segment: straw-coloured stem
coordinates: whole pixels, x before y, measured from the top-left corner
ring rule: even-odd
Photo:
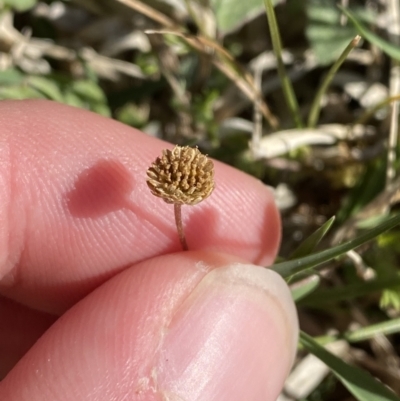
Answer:
[[[175,220],[179,237],[181,245],[183,250],[186,251],[188,250],[188,247],[183,228],[182,221],[181,206],[183,205],[178,204],[174,204],[174,208]]]
[[[153,195],[161,198],[167,203],[174,204],[175,219],[180,240],[183,249],[187,251],[188,247],[185,238],[182,224],[181,209],[181,205],[195,205],[208,197],[212,192],[214,188],[214,167],[212,162],[196,148],[176,146],[173,150],[163,150],[162,156],[157,158],[150,168],[147,171],[147,184]]]

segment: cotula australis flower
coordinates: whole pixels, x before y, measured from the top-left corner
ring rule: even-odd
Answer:
[[[208,197],[212,192],[215,186],[214,181],[214,167],[212,162],[196,148],[176,146],[173,150],[163,150],[162,156],[157,158],[147,171],[147,184],[153,195],[161,198],[166,202],[174,205],[175,218],[181,243],[184,250],[188,249],[182,226],[181,209],[181,205],[195,205]]]

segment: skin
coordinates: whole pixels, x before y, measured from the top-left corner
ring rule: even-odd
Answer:
[[[273,263],[280,241],[280,218],[269,189],[255,179],[219,162],[215,162],[216,189],[208,199],[196,206],[183,208],[184,227],[190,251],[182,253],[174,224],[173,207],[151,195],[146,185],[145,171],[164,148],[172,146],[119,123],[85,111],[46,101],[5,101],[0,104],[0,369],[0,399],[11,401],[60,400],[84,400],[275,401],[294,359],[298,330],[297,316],[287,286],[277,274],[262,267]]]

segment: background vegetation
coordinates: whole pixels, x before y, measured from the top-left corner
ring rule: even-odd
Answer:
[[[400,282],[399,267],[400,231],[394,228],[400,221],[395,212],[400,196],[398,149],[398,101],[400,97],[400,19],[399,0],[307,0],[147,0],[72,0],[68,1],[2,0],[0,4],[0,99],[46,98],[95,111],[174,143],[199,146],[206,153],[258,177],[275,188],[276,199],[282,212],[284,231],[279,263],[273,267],[289,281],[298,304],[302,333],[296,365],[286,384],[280,400],[399,400],[400,386]]]

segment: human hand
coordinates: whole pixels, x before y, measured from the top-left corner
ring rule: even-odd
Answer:
[[[216,188],[211,197],[196,207],[183,207],[184,228],[190,251],[181,253],[173,215],[173,207],[152,196],[146,185],[146,169],[168,144],[113,121],[85,111],[45,101],[0,102],[0,322],[0,374],[7,377],[0,383],[0,400],[15,401],[121,400],[240,401],[275,401],[294,358],[298,330],[295,309],[285,282],[274,272],[250,264],[269,265],[276,255],[280,237],[279,216],[270,191],[256,180],[228,166],[215,162]]]

